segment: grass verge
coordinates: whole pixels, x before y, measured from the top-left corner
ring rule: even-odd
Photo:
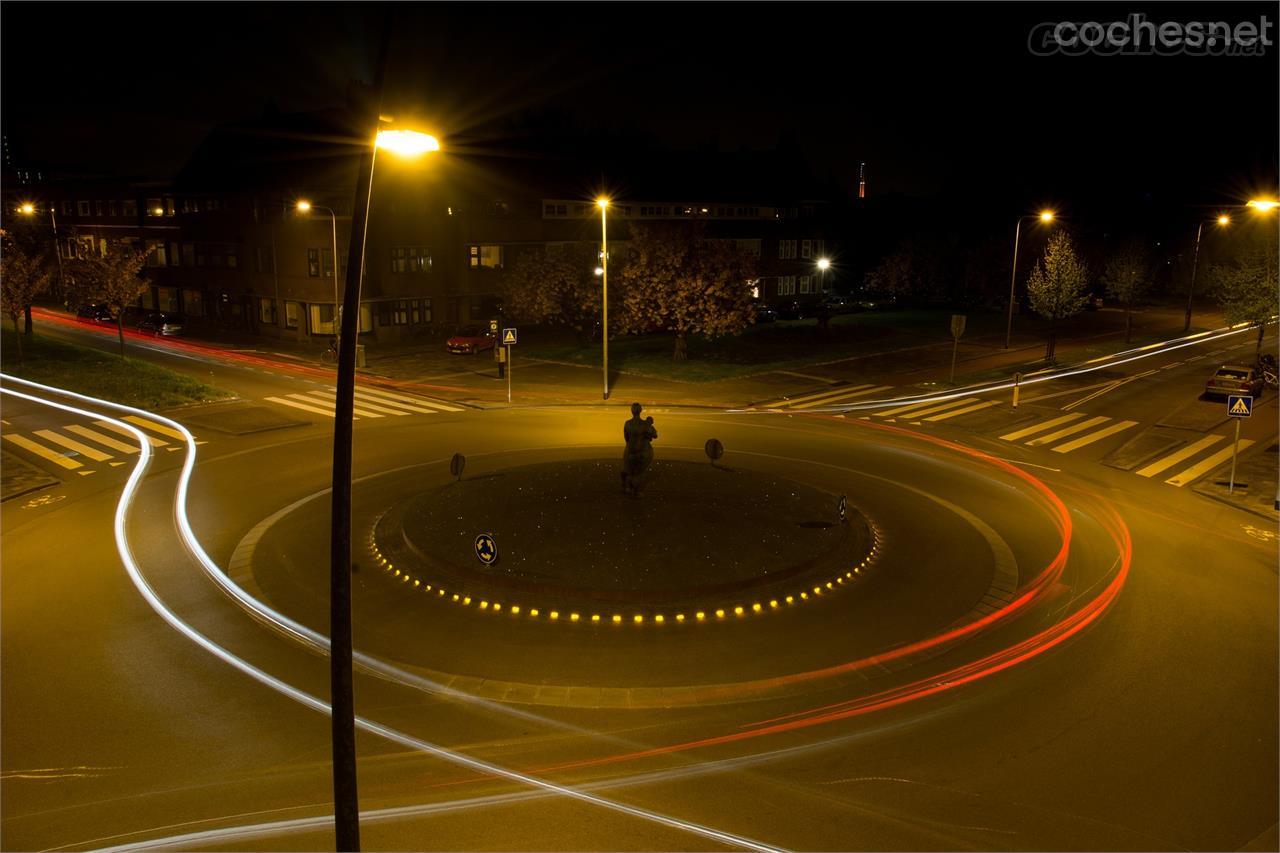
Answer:
[[[32,381],[86,394],[145,409],[157,410],[230,398],[231,393],[169,370],[142,361],[62,342],[36,334],[21,341],[23,361],[19,363],[17,334],[9,328],[0,331],[0,358],[5,373]]]

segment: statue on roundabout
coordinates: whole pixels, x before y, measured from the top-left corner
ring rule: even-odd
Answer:
[[[621,476],[623,494],[639,498],[647,479],[647,471],[653,459],[652,441],[657,438],[657,432],[653,425],[653,417],[640,418],[642,407],[638,402],[631,405],[632,416],[624,425],[624,438],[626,445],[624,452]]]

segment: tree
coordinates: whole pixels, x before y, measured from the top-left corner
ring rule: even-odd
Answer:
[[[13,323],[18,350],[19,364],[23,363],[22,337],[23,333],[19,325],[19,319],[29,308],[36,297],[48,287],[51,277],[50,270],[41,258],[26,251],[17,244],[6,238],[3,254],[0,258],[0,309],[8,313]]]
[[[594,271],[597,265],[598,249],[594,244],[580,244],[569,247],[554,255],[531,253],[523,254],[506,274],[503,285],[504,295],[504,310],[512,319],[535,323],[553,323],[572,329],[577,334],[580,344],[585,344],[599,324],[601,317],[602,283]]]
[[[72,286],[81,300],[103,303],[116,314],[121,356],[125,353],[123,326],[125,309],[133,305],[150,284],[139,273],[146,263],[150,250],[140,249],[125,241],[114,241],[108,244],[104,252],[76,260],[71,267]]]
[[[1059,230],[1049,240],[1043,257],[1032,271],[1027,283],[1028,294],[1032,309],[1038,314],[1048,319],[1050,324],[1046,352],[1046,362],[1053,362],[1056,343],[1056,325],[1058,321],[1075,315],[1083,309],[1088,299],[1088,271],[1065,230]]]
[[[1134,240],[1121,248],[1108,261],[1101,276],[1106,288],[1107,295],[1119,300],[1125,307],[1125,343],[1131,343],[1131,312],[1133,303],[1141,298],[1151,286],[1150,267],[1146,248],[1140,241]]]
[[[899,244],[893,253],[883,258],[879,264],[867,273],[864,279],[865,289],[871,293],[894,296],[900,299],[927,300],[940,298],[944,290],[941,263],[942,247],[914,240],[908,240]]]
[[[756,259],[737,246],[733,241],[709,239],[699,224],[687,225],[633,224],[632,239],[620,278],[623,293],[620,327],[623,332],[642,332],[660,329],[674,334],[673,361],[687,359],[687,336],[692,333],[713,337],[742,332],[754,319],[752,284],[756,278]]]
[[[1251,240],[1231,264],[1211,267],[1210,278],[1228,325],[1246,322],[1258,325],[1256,357],[1261,355],[1261,347],[1266,324],[1277,312],[1277,262],[1275,233],[1269,232],[1267,238]]]

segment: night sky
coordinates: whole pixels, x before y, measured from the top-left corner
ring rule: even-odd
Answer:
[[[763,149],[792,144],[807,155],[814,171],[852,191],[857,161],[868,161],[870,193],[930,196],[945,208],[1034,205],[1042,201],[1108,209],[1134,204],[1211,205],[1275,188],[1277,166],[1277,49],[1261,57],[1036,57],[1026,49],[1030,27],[1043,20],[1112,20],[1142,10],[1153,20],[1254,20],[1277,17],[1275,4],[1194,3],[1169,5],[747,3],[397,4],[387,99],[437,122],[446,139],[463,136],[499,147],[520,143],[501,136],[521,116],[553,114],[588,128],[681,148]],[[268,103],[286,111],[341,105],[349,79],[370,80],[383,7],[373,4],[93,4],[6,2],[3,7],[3,124],[19,159],[165,177],[173,173],[213,124],[258,116]]]

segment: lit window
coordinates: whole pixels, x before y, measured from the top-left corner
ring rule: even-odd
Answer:
[[[801,243],[801,258],[807,259],[811,257],[812,249],[812,240],[803,240]]]
[[[503,264],[503,251],[501,246],[495,245],[471,245],[469,251],[470,267],[475,268],[481,267],[492,268],[500,268]]]
[[[799,277],[800,289],[800,294],[808,294],[812,293],[812,278],[808,275],[803,275]]]
[[[309,277],[320,277],[320,272],[321,268],[320,261],[320,250],[317,248],[307,248],[307,265]]]

